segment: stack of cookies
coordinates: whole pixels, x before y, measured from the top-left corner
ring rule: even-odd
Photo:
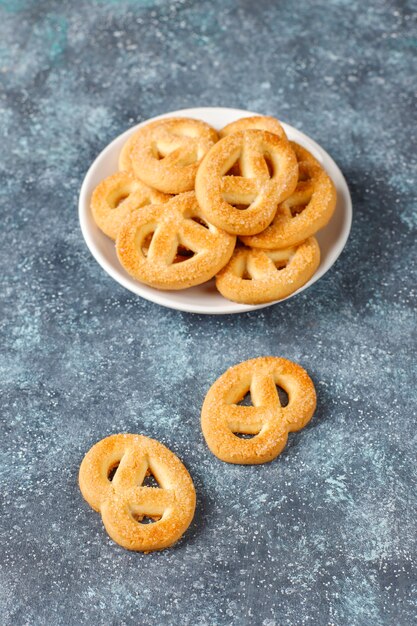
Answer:
[[[289,141],[279,121],[272,117],[257,116],[241,119],[228,125],[219,132],[202,121],[189,118],[166,118],[152,122],[138,129],[123,146],[119,160],[119,171],[102,181],[93,192],[91,203],[92,213],[99,228],[116,242],[117,255],[124,269],[137,280],[158,289],[173,290],[188,288],[216,278],[216,287],[224,297],[237,302],[251,304],[271,302],[286,297],[298,289],[310,279],[319,265],[320,251],[314,235],[330,221],[336,202],[336,193],[332,181],[317,160],[302,146]]]

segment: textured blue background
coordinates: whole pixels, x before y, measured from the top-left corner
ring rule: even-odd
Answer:
[[[0,0],[0,44],[2,148],[0,194],[2,202],[1,285],[2,312],[1,581],[1,623],[13,625],[27,624],[262,625],[410,625],[416,623],[416,426],[412,408],[417,386],[413,372],[416,280],[413,272],[416,213],[413,201],[416,149],[411,146],[416,39],[409,2],[343,0],[302,2],[232,1],[119,1]],[[84,174],[97,153],[124,129],[151,116],[178,108],[213,105],[239,107],[275,115],[306,132],[324,146],[342,167],[351,189],[355,211],[351,239],[336,266],[319,283],[290,301],[252,314],[219,318],[194,316],[167,310],[133,296],[110,279],[91,257],[81,237],[77,216],[77,197]],[[195,481],[199,499],[195,519],[184,539],[172,549],[152,555],[131,554],[109,541],[99,518],[82,499],[77,486],[78,464],[96,440],[118,431],[142,432],[163,441],[183,459]],[[261,467],[225,466],[208,452],[199,429],[199,411],[207,388],[230,364],[263,354],[281,355],[300,362],[313,376],[318,392],[318,410],[310,426],[290,438],[288,447],[276,461]]]

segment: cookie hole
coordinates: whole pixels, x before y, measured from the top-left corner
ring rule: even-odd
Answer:
[[[292,217],[296,216],[297,215],[303,211],[306,207],[306,204],[302,204],[298,205],[295,205],[290,207],[290,209]]]
[[[233,204],[234,208],[239,209],[237,210],[243,211],[249,208],[250,206],[250,204]]]
[[[264,155],[264,159],[267,166],[270,178],[272,178],[274,174],[274,165],[271,157],[269,153],[265,153]]]
[[[238,433],[233,433],[237,438],[248,440],[246,439],[251,439],[257,436],[257,434],[253,434],[243,433],[237,432]]]
[[[116,208],[129,197],[129,194],[122,194],[116,198],[113,204],[113,208],[115,209]]]
[[[156,522],[160,520],[162,516],[151,516],[139,514],[133,514],[133,517],[136,522],[143,524],[151,524]]]
[[[120,462],[121,461],[119,461],[109,469],[107,476],[108,480],[111,482],[113,479],[119,466]]]
[[[240,176],[241,174],[240,170],[239,163],[237,160],[226,173],[225,176]]]
[[[249,390],[237,404],[236,402],[237,405],[242,406],[253,406],[253,404],[251,398],[251,394]]]
[[[307,166],[302,164],[303,163],[299,163],[299,169],[298,182],[311,180],[311,177]]]
[[[194,222],[202,226],[207,229],[209,229],[209,226],[207,222],[201,218],[197,216],[195,216],[191,218]]]
[[[289,401],[289,397],[287,393],[283,388],[278,385],[276,385],[276,387],[281,406],[284,407],[288,406]]]
[[[242,274],[241,278],[244,280],[252,280],[252,276],[249,273],[247,269],[248,268],[245,268]]]
[[[160,486],[158,482],[155,477],[150,470],[148,470],[142,483],[142,486],[147,487],[160,488]]]
[[[277,270],[281,270],[285,269],[288,263],[288,261],[286,260],[278,260],[273,262]]]
[[[146,257],[148,256],[149,250],[152,240],[154,233],[155,232],[151,232],[143,239],[141,247],[142,254]]]
[[[192,258],[195,256],[195,252],[185,246],[180,244],[179,246],[178,244],[176,255],[173,261],[173,263],[179,263],[184,262]]]
[[[152,146],[152,153],[153,157],[157,160],[161,160],[165,158],[165,155],[162,154],[158,148],[157,144],[155,142]]]

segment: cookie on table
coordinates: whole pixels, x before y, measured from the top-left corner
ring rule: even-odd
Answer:
[[[223,461],[236,464],[259,464],[271,461],[281,453],[287,443],[288,433],[302,429],[310,420],[316,408],[316,394],[313,382],[305,370],[299,365],[286,359],[277,357],[260,357],[243,362],[228,369],[210,388],[204,401],[201,414],[201,424],[204,437],[209,448],[213,454]],[[282,404],[276,386],[283,388],[288,397],[288,403]],[[252,406],[243,406],[239,404],[249,391],[251,396]]]
[[[148,552],[169,547],[183,535],[192,521],[195,509],[196,497],[193,482],[188,472],[177,456],[161,443],[145,436],[134,434],[116,434],[105,438],[94,445],[86,454],[81,464],[79,474],[79,484],[83,497],[94,510],[100,513],[107,532],[114,541],[127,549]],[[146,479],[151,474],[158,483],[158,487],[146,486]]]

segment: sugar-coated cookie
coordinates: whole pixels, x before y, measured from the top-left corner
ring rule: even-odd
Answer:
[[[79,474],[79,485],[84,498],[94,510],[100,512],[107,532],[114,541],[127,549],[148,552],[169,547],[181,537],[191,522],[194,514],[196,498],[193,482],[187,470],[175,454],[156,440],[138,434],[116,434],[105,438],[94,445],[85,456],[81,464]],[[160,487],[147,486],[143,484],[150,473],[155,479]]]

